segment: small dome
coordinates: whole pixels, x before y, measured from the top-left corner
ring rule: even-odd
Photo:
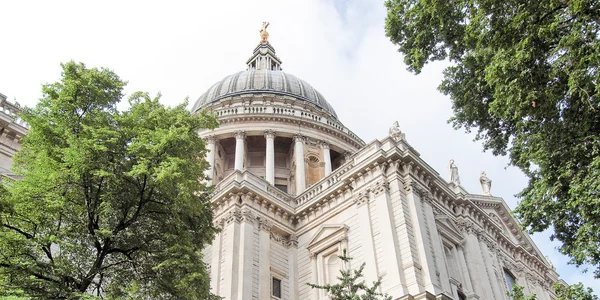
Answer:
[[[200,96],[192,108],[192,113],[210,104],[227,97],[245,94],[262,93],[266,92],[276,94],[290,96],[302,101],[307,101],[321,108],[332,115],[337,119],[337,115],[331,106],[319,92],[306,82],[292,75],[279,70],[261,69],[248,69],[228,76],[216,83]]]

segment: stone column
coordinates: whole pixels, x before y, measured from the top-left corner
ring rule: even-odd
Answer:
[[[271,295],[270,284],[271,286],[270,261],[270,232],[272,227],[271,223],[266,220],[261,219],[259,223],[259,243],[260,247],[259,258],[259,290],[258,299],[270,299]]]
[[[234,169],[236,170],[243,171],[244,166],[243,166],[245,154],[245,143],[246,133],[243,131],[237,131],[233,134],[236,140],[235,161]]]
[[[274,149],[274,145],[275,131],[271,130],[266,130],[264,134],[266,141],[266,157],[265,161],[266,169],[266,174],[265,178],[270,184],[274,185],[274,172],[275,174],[274,163],[275,158]]]
[[[329,176],[331,174],[332,170],[332,165],[330,153],[330,145],[326,142],[321,142],[320,145],[323,152],[323,157],[325,164],[325,176]]]
[[[357,211],[357,215],[359,222],[360,233],[362,248],[362,254],[365,264],[364,275],[366,282],[372,282],[378,280],[378,274],[375,247],[373,238],[374,236],[372,228],[372,223],[369,208],[369,199],[370,195],[368,190],[362,190],[356,197],[354,201]]]
[[[396,230],[389,191],[389,184],[385,178],[380,178],[370,189],[374,197],[373,202],[375,202],[377,207],[377,216],[379,223],[381,238],[384,242],[383,249],[383,257],[388,258],[385,268],[387,274],[384,279],[387,286],[387,293],[396,298],[407,294],[406,281],[403,272],[403,261],[399,248],[400,242]],[[381,165],[378,167],[382,174],[385,168]]]
[[[295,172],[296,190],[296,195],[300,195],[306,188],[305,168],[304,155],[304,140],[305,140],[304,136],[298,134],[293,137],[295,143],[294,150],[296,168]]]
[[[209,136],[208,136],[204,139],[206,144],[207,150],[206,157],[207,161],[209,164],[209,166],[207,170],[205,170],[205,176],[208,177],[207,182],[208,186],[214,183],[213,179],[214,175],[215,152],[217,138],[213,135]]]
[[[253,260],[248,258],[253,257],[253,244],[255,217],[249,209],[245,208],[242,212],[242,221],[240,225],[240,235],[239,248],[234,249],[233,253],[237,252],[239,256],[239,271],[232,273],[232,276],[238,276],[238,296],[234,299],[243,300],[252,300],[253,276]]]

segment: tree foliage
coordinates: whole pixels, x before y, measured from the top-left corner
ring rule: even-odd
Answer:
[[[198,129],[216,127],[216,119],[208,115],[192,116],[186,109],[186,103],[170,109],[160,104],[157,97],[152,99],[145,93],[137,92],[130,97],[128,110],[118,111],[116,106],[123,96],[124,83],[112,70],[87,68],[82,64],[71,62],[62,65],[62,81],[42,86],[43,97],[35,108],[25,109],[22,115],[31,128],[22,141],[22,150],[16,155],[14,170],[25,177],[19,181],[6,182],[0,197],[0,291],[21,290],[25,296],[56,299],[67,298],[84,298],[92,295],[109,298],[171,299],[210,299],[208,274],[200,251],[214,236],[208,189],[200,180],[206,167],[204,142],[198,135]]]
[[[339,257],[345,267],[340,270],[340,276],[337,278],[338,282],[334,284],[320,285],[308,283],[313,288],[326,290],[331,300],[391,300],[391,297],[378,291],[381,285],[381,277],[370,287],[362,280],[365,263],[364,263],[356,270],[345,268],[349,265],[352,258],[347,256],[345,249],[343,255]]]
[[[556,300],[598,300],[597,296],[593,294],[592,288],[585,288],[581,283],[569,286],[567,286],[557,283],[553,287],[554,291],[557,296]],[[510,298],[514,300],[536,300],[537,298],[536,294],[534,293],[527,295],[525,295],[523,286],[514,285],[512,291],[507,294]]]
[[[554,230],[553,238],[562,242],[560,252],[570,256],[575,265],[589,263],[594,267],[596,277],[600,276],[600,203],[600,66],[600,2],[596,0],[543,0],[527,1],[505,0],[387,0],[386,31],[392,42],[397,44],[410,71],[418,74],[427,62],[449,59],[452,63],[444,72],[444,80],[438,88],[452,99],[454,115],[450,120],[456,128],[475,129],[486,150],[490,150],[496,155],[509,154],[510,163],[520,168],[529,178],[528,186],[518,195],[522,198],[515,212],[524,226],[532,232],[542,231],[552,226]]]

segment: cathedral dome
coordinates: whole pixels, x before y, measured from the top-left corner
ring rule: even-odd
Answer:
[[[337,115],[332,107],[318,91],[305,81],[291,74],[285,73],[278,68],[273,69],[260,68],[258,69],[250,67],[248,70],[239,72],[228,76],[214,84],[203,94],[198,98],[192,109],[192,113],[210,104],[231,96],[237,96],[245,94],[268,93],[292,97],[299,101],[309,102],[335,117],[337,120]]]

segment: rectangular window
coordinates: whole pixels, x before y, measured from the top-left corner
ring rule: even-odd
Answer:
[[[275,187],[282,191],[287,193],[287,185],[275,184]]]
[[[281,280],[277,278],[273,277],[272,280],[272,294],[274,297],[281,298],[281,293],[282,295],[281,288]]]

